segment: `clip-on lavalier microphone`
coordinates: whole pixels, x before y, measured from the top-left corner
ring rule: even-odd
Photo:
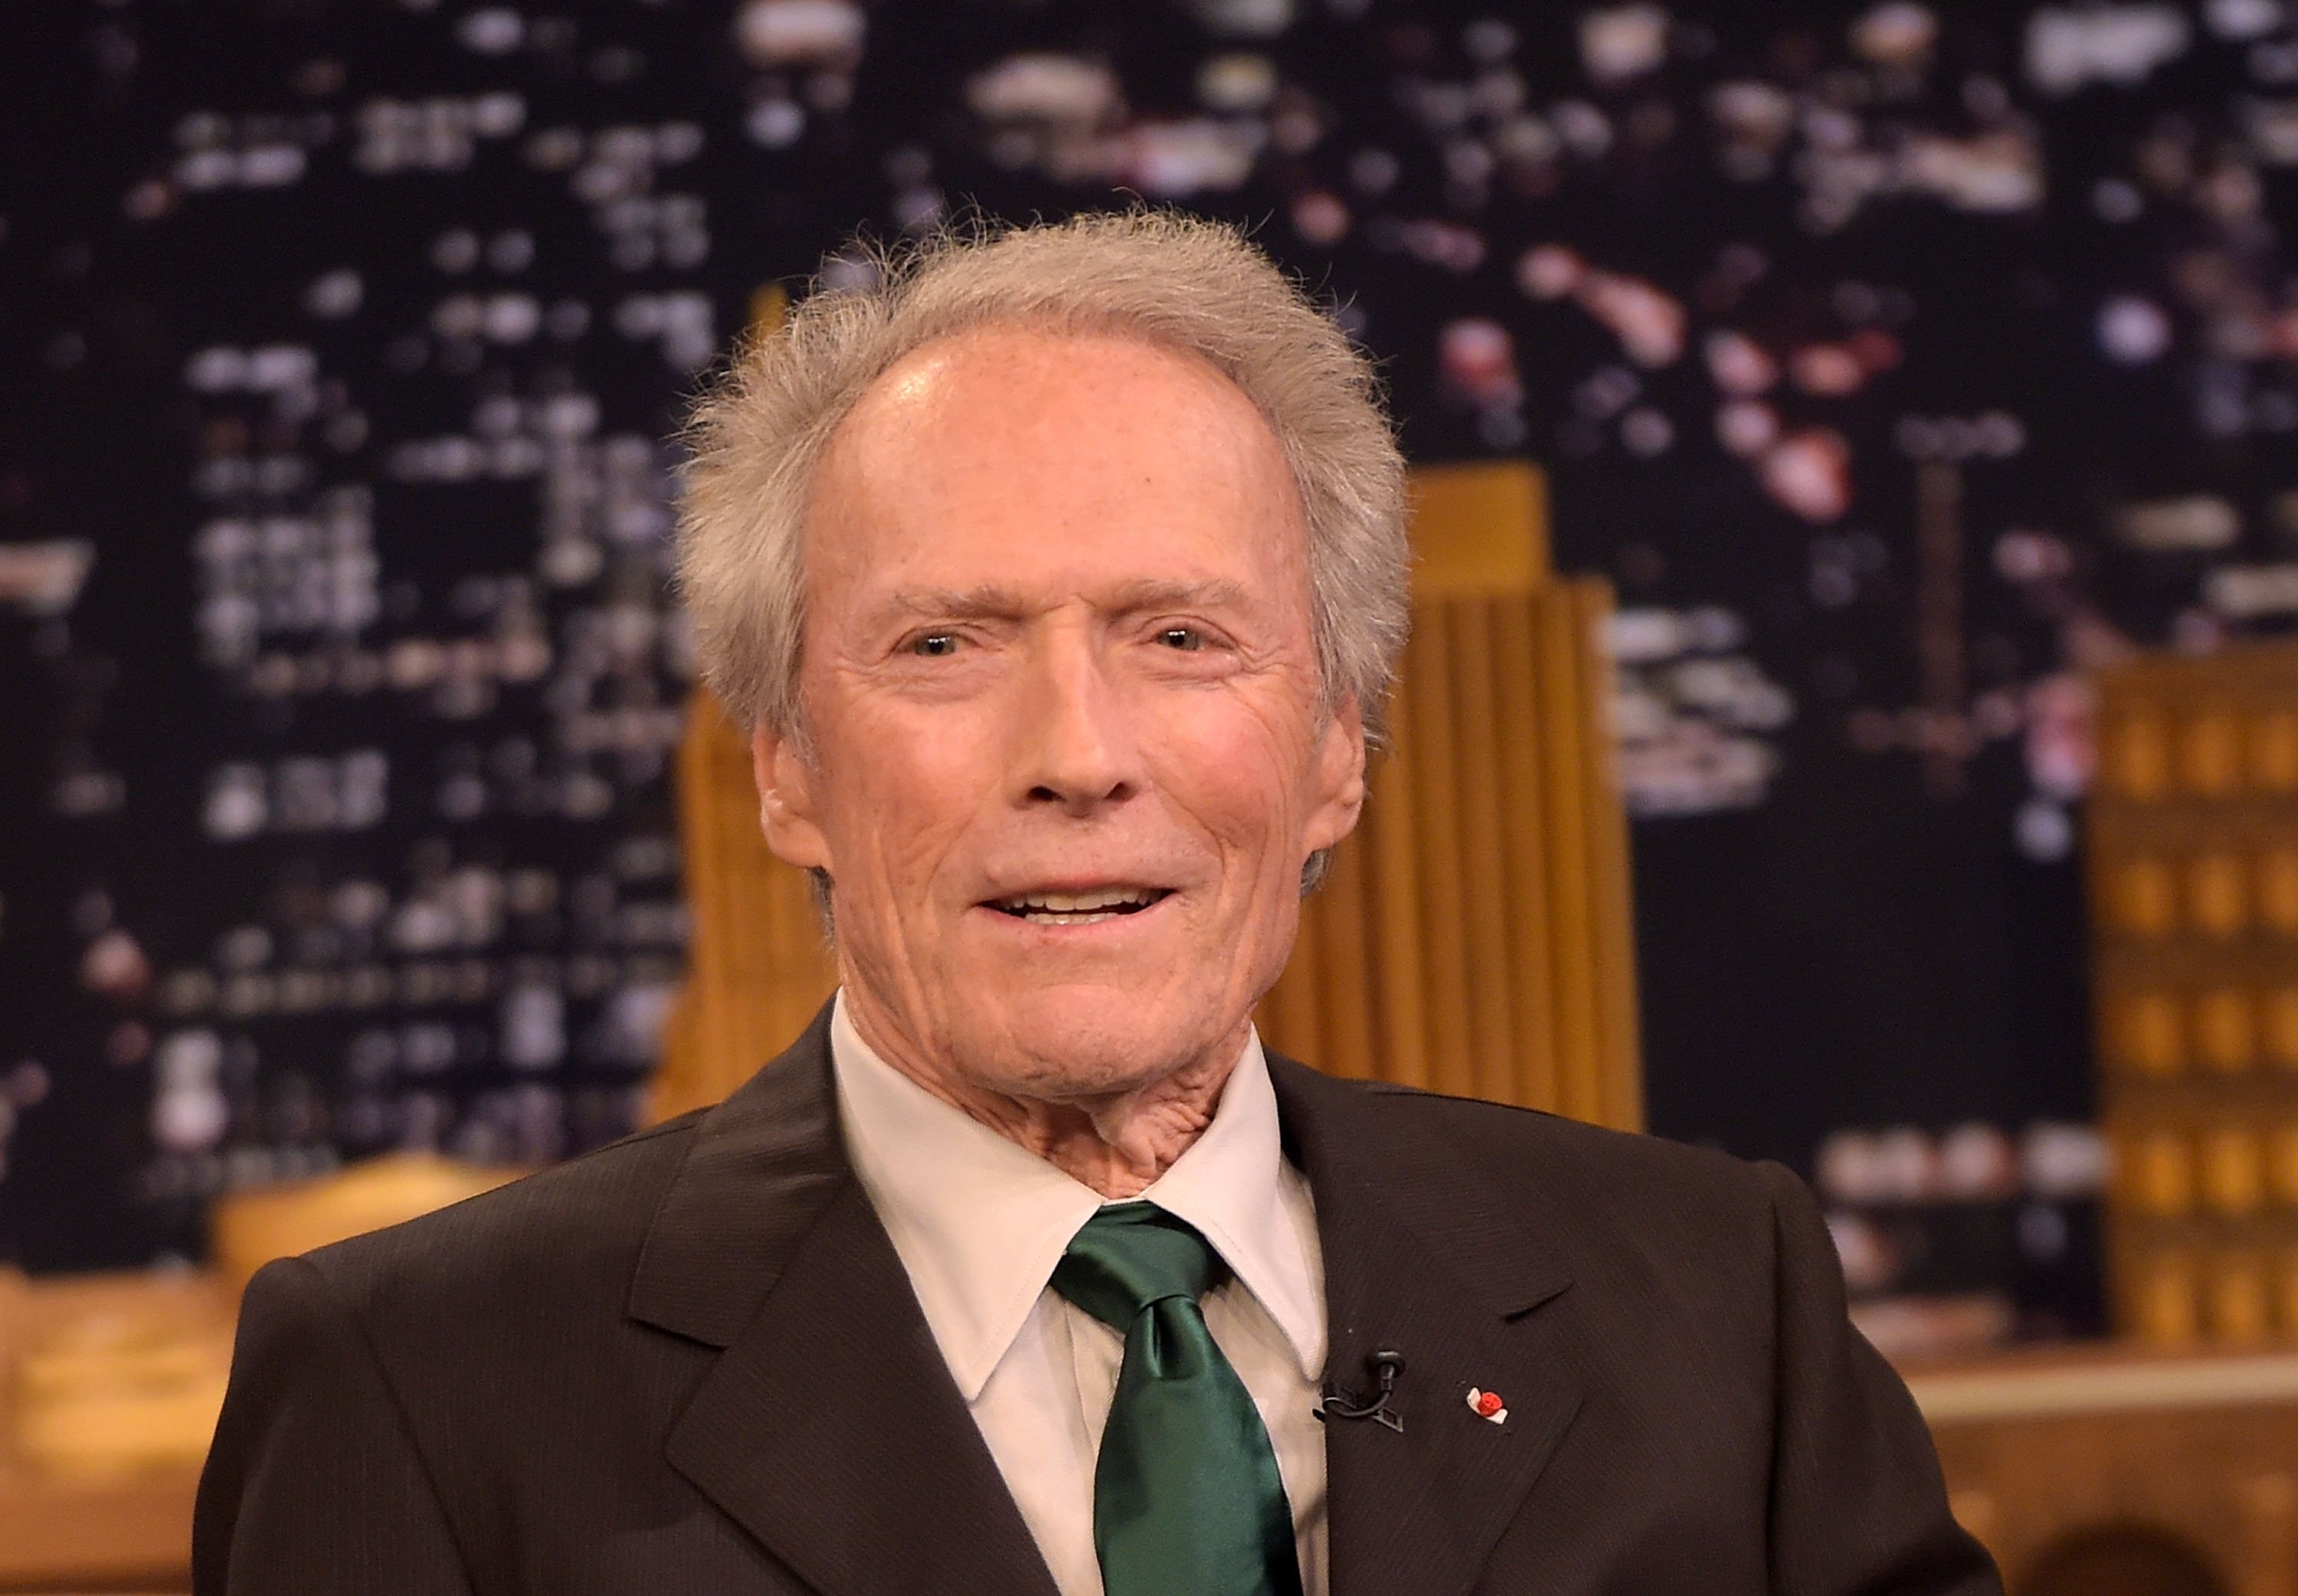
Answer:
[[[1313,1412],[1319,1420],[1329,1418],[1351,1420],[1371,1419],[1400,1434],[1403,1427],[1401,1415],[1389,1405],[1398,1379],[1406,1366],[1402,1352],[1385,1347],[1368,1355],[1367,1365],[1376,1382],[1376,1393],[1369,1402],[1358,1402],[1341,1392],[1324,1394]]]

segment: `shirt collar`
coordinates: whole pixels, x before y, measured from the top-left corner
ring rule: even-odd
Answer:
[[[974,1402],[1021,1329],[1071,1238],[1104,1201],[1097,1193],[918,1086],[876,1054],[851,1024],[841,991],[832,1013],[831,1043],[841,1121],[856,1171],[904,1263],[925,1318],[966,1402]],[[1142,1196],[1198,1228],[1280,1329],[1309,1378],[1321,1373],[1327,1339],[1313,1261],[1314,1236],[1302,1235],[1304,1206],[1286,1203],[1276,1099],[1257,1035],[1250,1035],[1206,1130]]]

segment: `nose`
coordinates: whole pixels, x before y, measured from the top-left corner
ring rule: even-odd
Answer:
[[[1087,818],[1137,794],[1143,786],[1136,739],[1128,708],[1089,638],[1064,632],[1042,639],[1029,668],[1029,689],[1021,698],[1015,738],[1014,790],[1022,806],[1055,807],[1075,818]]]

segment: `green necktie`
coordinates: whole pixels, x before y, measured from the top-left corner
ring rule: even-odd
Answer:
[[[1107,1596],[1299,1596],[1301,1584],[1291,1514],[1268,1433],[1244,1384],[1211,1336],[1197,1300],[1228,1276],[1222,1261],[1194,1228],[1145,1202],[1100,1209],[1074,1237],[1050,1282],[1062,1297],[1124,1336],[1123,1359],[1098,1458],[1095,1484],[1095,1539]]]

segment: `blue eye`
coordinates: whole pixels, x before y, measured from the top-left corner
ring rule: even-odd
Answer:
[[[917,656],[928,657],[946,657],[955,653],[958,645],[958,639],[953,633],[937,632],[922,635],[912,641],[909,651]]]
[[[1162,646],[1182,651],[1195,651],[1203,649],[1204,641],[1202,633],[1193,627],[1176,626],[1163,629],[1157,634],[1157,641]]]

